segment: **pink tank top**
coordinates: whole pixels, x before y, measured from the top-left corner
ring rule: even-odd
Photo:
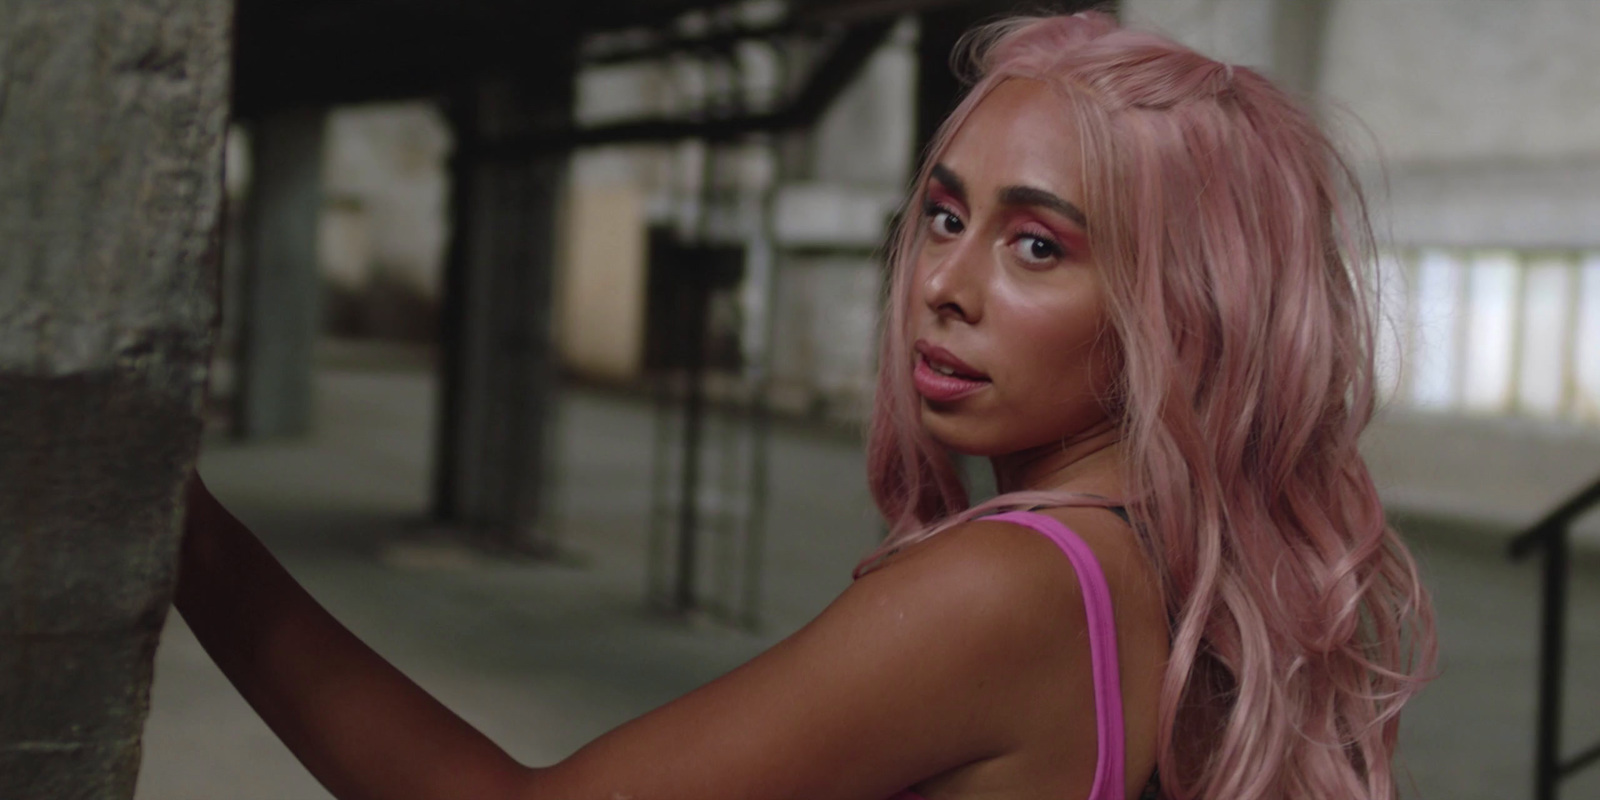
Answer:
[[[1080,537],[1058,520],[1042,514],[1025,511],[1014,511],[990,516],[983,519],[1018,524],[1041,533],[1057,544],[1072,563],[1082,589],[1089,638],[1097,727],[1098,754],[1095,774],[1087,800],[1122,800],[1125,792],[1124,731],[1114,616],[1109,587],[1097,559]],[[918,795],[906,789],[888,800],[924,800]]]

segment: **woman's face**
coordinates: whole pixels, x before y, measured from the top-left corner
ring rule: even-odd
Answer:
[[[921,419],[931,434],[946,446],[971,455],[999,456],[1037,449],[1059,449],[1085,437],[1103,435],[1110,421],[1102,402],[1116,370],[1114,338],[1108,326],[1101,272],[1087,242],[1084,208],[1078,140],[1061,98],[1042,82],[1012,78],[999,84],[976,108],[937,161],[923,201],[920,242],[910,294],[909,321],[915,385],[921,398]]]

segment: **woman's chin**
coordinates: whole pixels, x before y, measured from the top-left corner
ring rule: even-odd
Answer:
[[[935,414],[931,414],[928,409],[924,408],[922,419],[924,430],[939,444],[952,452],[966,456],[987,458],[1006,454],[1014,450],[975,430],[972,426]]]

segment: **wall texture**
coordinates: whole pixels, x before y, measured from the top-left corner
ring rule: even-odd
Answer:
[[[197,449],[205,358],[209,350],[229,73],[228,37],[232,4],[226,0],[0,0],[0,475],[0,798],[127,798],[133,794],[154,649],[170,598],[180,522],[181,493]]]
[[[1395,162],[1505,159],[1592,158],[1600,156],[1600,50],[1594,44],[1600,33],[1600,5],[1586,0],[1524,0],[1513,4],[1490,0],[1430,0],[1396,3],[1385,0],[1341,0],[1330,4],[1321,92],[1351,108],[1370,127],[1386,156]]]
[[[1381,231],[1397,244],[1426,246],[1593,247],[1600,243],[1600,191],[1600,85],[1593,77],[1600,69],[1600,5],[1586,0],[1408,0],[1123,0],[1124,13],[1133,23],[1158,29],[1216,58],[1256,66],[1315,98],[1367,176]]]

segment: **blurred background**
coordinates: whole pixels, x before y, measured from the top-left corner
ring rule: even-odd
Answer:
[[[238,0],[222,321],[201,471],[216,492],[349,627],[521,759],[542,764],[753,656],[821,610],[882,533],[864,486],[861,434],[872,391],[883,268],[877,254],[924,142],[960,92],[947,66],[954,41],[973,24],[1038,2],[923,0],[588,1]],[[1129,0],[1094,5],[1228,61],[1258,67],[1317,107],[1366,178],[1379,235],[1384,409],[1365,445],[1393,519],[1417,552],[1438,605],[1443,674],[1405,716],[1401,756],[1413,798],[1600,797],[1600,768],[1585,770],[1600,736],[1600,525],[1575,498],[1600,477],[1600,79],[1600,4],[1578,0]],[[139,798],[326,798],[237,697],[173,613],[158,653]],[[1513,561],[1507,548],[1519,533],[1530,557]],[[969,471],[980,494],[988,479],[981,463]]]

